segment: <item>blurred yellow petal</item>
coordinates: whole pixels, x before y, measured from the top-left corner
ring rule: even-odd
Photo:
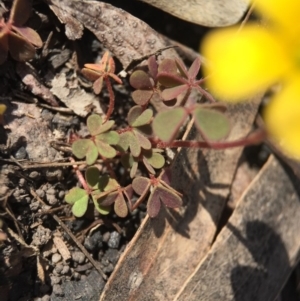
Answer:
[[[3,115],[5,113],[6,109],[6,105],[2,104],[0,104],[0,115]]]
[[[256,25],[247,25],[242,31],[238,32],[238,28],[234,27],[215,31],[208,35],[202,43],[201,52],[208,60],[208,67],[205,69],[206,75],[211,75],[207,80],[207,86],[214,95],[221,99],[230,101],[241,100],[262,91],[272,84],[278,81],[290,68],[290,59],[279,41],[278,41],[265,29]]]
[[[284,34],[289,36],[294,39],[299,38],[300,30],[300,24],[299,20],[300,10],[300,0],[254,0],[255,10],[259,12],[263,17],[267,17],[271,23],[272,26],[276,26],[278,28],[280,26],[284,32]]]
[[[284,87],[282,91],[277,94],[267,107],[264,115],[267,129],[270,135],[286,154],[298,159],[300,159],[300,73],[298,77],[292,80]]]

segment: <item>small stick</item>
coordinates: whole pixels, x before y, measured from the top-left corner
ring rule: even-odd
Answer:
[[[107,276],[105,274],[98,265],[98,264],[86,250],[83,245],[79,242],[73,234],[68,228],[59,218],[57,215],[53,215],[53,217],[56,221],[71,238],[75,243],[77,246],[84,254],[93,265],[99,273],[103,278],[105,280],[107,280]]]

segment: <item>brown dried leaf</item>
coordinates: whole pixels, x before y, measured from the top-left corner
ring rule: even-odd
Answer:
[[[244,14],[249,4],[249,0],[209,0],[211,1],[203,0],[196,0],[182,1],[179,6],[177,0],[140,0],[156,7],[184,20],[201,25],[213,27],[224,26],[231,25],[237,23]]]
[[[66,34],[68,38],[72,40],[81,38],[84,27],[93,32],[99,41],[103,43],[105,47],[117,57],[125,69],[133,59],[138,59],[145,55],[151,54],[160,49],[166,46],[165,42],[162,37],[158,34],[144,22],[126,12],[107,3],[94,1],[52,0],[48,0],[50,7],[58,17],[62,23],[66,24]],[[176,52],[172,49],[168,49],[163,53],[169,57],[176,57]]]
[[[238,160],[242,150],[241,148],[217,151],[211,150],[183,149],[175,159],[172,165],[172,186],[178,191],[184,192],[183,201],[184,206],[177,212],[162,210],[155,220],[146,218],[110,278],[100,300],[105,301],[117,300],[119,291],[122,291],[122,297],[124,301],[129,300],[142,301],[147,300],[150,295],[152,300],[175,300],[182,286],[193,273],[195,269],[203,259],[215,238],[218,223],[229,193]],[[230,119],[235,121],[228,140],[238,139],[248,134],[252,127],[261,97],[257,97],[250,102],[229,107],[227,112]],[[188,139],[195,140],[201,137],[194,128],[189,134]],[[198,298],[194,299],[188,299],[184,300],[204,300]]]

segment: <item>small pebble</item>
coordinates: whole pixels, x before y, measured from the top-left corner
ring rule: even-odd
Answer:
[[[119,258],[119,251],[117,249],[113,249],[111,248],[110,250],[109,248],[105,254],[105,256],[111,263],[116,264]]]
[[[58,296],[62,296],[64,295],[61,287],[59,284],[54,284],[53,287],[53,293]]]
[[[37,211],[39,209],[40,203],[41,202],[37,201],[35,202],[34,202],[29,205],[32,212],[33,211]]]
[[[72,257],[73,261],[77,262],[77,263],[81,264],[83,263],[85,259],[85,255],[82,252],[76,251],[72,253]]]
[[[41,198],[43,198],[45,195],[45,191],[42,189],[38,189],[37,191],[36,189],[36,194]]]
[[[47,196],[48,195],[55,195],[56,193],[55,189],[52,187],[50,188],[46,191]]]
[[[85,242],[84,240],[84,245],[87,250],[91,252],[92,252],[101,248],[102,246],[102,236],[100,231],[96,231],[98,232],[93,233],[93,235],[86,237]]]
[[[57,276],[52,275],[50,276],[51,280],[51,283],[52,285],[59,284],[61,280],[61,278]]]
[[[47,193],[47,200],[50,205],[55,205],[58,203],[58,199],[54,196],[56,195],[48,195]]]
[[[61,190],[60,192],[59,190],[58,197],[60,199],[64,199],[65,195],[65,191]]]
[[[117,231],[113,231],[110,236],[109,240],[108,241],[108,245],[110,248],[117,249],[119,245],[121,237],[121,236]]]
[[[25,183],[26,185],[26,180],[23,178],[22,177],[19,181],[19,186],[24,187]]]
[[[61,264],[57,264],[55,267],[55,271],[58,273],[61,273],[64,267],[63,264],[59,263]]]
[[[103,234],[102,241],[104,242],[108,242],[110,238],[110,232],[106,232]]]
[[[62,275],[65,275],[69,273],[70,269],[70,267],[68,266],[64,266],[61,272]]]
[[[81,279],[81,275],[77,272],[74,272],[73,277],[75,280],[80,280]]]
[[[53,253],[51,260],[53,264],[55,264],[59,262],[60,260],[61,262],[62,256],[60,254],[56,253],[54,255]]]
[[[14,154],[15,159],[19,160],[21,159],[25,159],[27,156],[27,152],[24,146],[21,146]]]
[[[36,180],[40,178],[40,173],[36,171],[32,171],[29,175],[30,178]]]
[[[110,263],[109,265],[103,268],[103,272],[106,274],[107,274],[111,273],[114,269],[114,268],[113,264]]]

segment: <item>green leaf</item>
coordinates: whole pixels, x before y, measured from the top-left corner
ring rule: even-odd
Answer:
[[[147,124],[150,123],[151,119],[153,116],[153,111],[150,109],[145,109],[141,114],[135,121],[131,123],[131,126],[136,127],[142,126]]]
[[[142,134],[137,131],[138,130],[133,130],[133,131],[135,135],[138,140],[139,144],[142,148],[147,150],[152,148],[150,147],[152,146],[150,141]]]
[[[142,126],[149,123],[153,115],[153,111],[150,109],[142,110],[144,109],[140,106],[133,106],[135,107],[131,108],[128,114],[128,122],[131,126],[136,127]]]
[[[88,200],[88,195],[86,191],[85,190],[78,187],[73,187],[65,196],[65,201],[70,204],[73,204],[79,200],[83,198],[87,198]]]
[[[131,75],[129,80],[132,87],[136,89],[141,89],[143,90],[152,89],[152,83],[148,74],[142,70],[135,70]]]
[[[75,156],[80,159],[84,158],[86,155],[86,158],[87,164],[91,165],[92,164],[96,161],[98,157],[98,153],[97,149],[94,144],[90,139],[79,139],[72,144],[72,151]]]
[[[72,207],[72,211],[74,215],[74,216],[78,217],[82,217],[85,213],[87,209],[88,205],[88,197],[86,198],[82,198],[75,203]]]
[[[185,109],[181,107],[178,107],[173,109],[158,113],[154,119],[152,124],[154,132],[157,136],[157,137],[163,141],[170,142],[176,135],[178,131],[178,130],[183,123],[187,116],[187,113]]]
[[[129,137],[133,134],[130,132],[125,132],[120,134],[119,135],[119,143],[118,141],[117,146],[118,150],[120,148],[123,152],[127,151],[127,150],[129,146],[131,137]]]
[[[138,138],[131,132],[130,131],[131,135],[129,136],[130,142],[129,140],[129,145],[131,154],[135,157],[137,157],[139,156],[141,152],[141,148]]]
[[[115,121],[114,120],[110,120],[108,121],[103,124],[102,124],[101,128],[99,132],[99,134],[109,131],[115,123]]]
[[[115,157],[117,153],[115,149],[109,145],[99,140],[96,140],[95,143],[97,147],[98,151],[100,155],[106,158],[113,158]]]
[[[85,173],[85,178],[87,183],[91,188],[95,188],[95,190],[98,186],[100,173],[98,168],[94,166],[90,166],[92,167],[88,167]]]
[[[94,136],[100,133],[101,128],[102,124],[102,119],[100,115],[96,114],[91,114],[87,119],[87,126],[89,131],[92,136]]]
[[[159,169],[163,167],[165,163],[164,155],[163,157],[161,154],[153,152],[149,154],[148,155],[145,151],[145,157],[150,164],[156,169]]]
[[[194,110],[193,115],[195,120],[195,124],[199,131],[204,134],[206,138],[213,141],[221,139],[227,136],[230,130],[230,123],[228,119],[225,115],[218,111],[206,109],[199,107]]]
[[[120,138],[118,133],[115,131],[108,131],[110,132],[103,133],[95,137],[95,141],[101,141],[101,142],[109,144],[114,145],[118,144]]]
[[[101,193],[102,192],[109,191],[115,189],[117,189],[119,186],[118,182],[114,179],[110,178],[108,175],[104,175],[102,176],[101,176],[98,183],[99,183],[98,187]]]

